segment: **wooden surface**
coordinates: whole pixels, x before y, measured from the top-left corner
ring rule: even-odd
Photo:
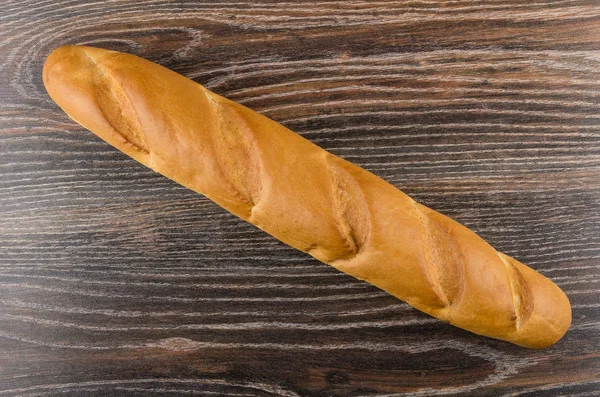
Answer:
[[[507,0],[286,2],[114,1],[105,2],[4,0],[0,13],[0,387],[0,396],[152,396],[159,395],[246,396],[383,396],[420,395],[591,396],[600,394],[600,5],[597,0],[511,1]],[[436,321],[388,295],[297,252],[220,209],[216,205],[137,164],[70,121],[48,98],[41,83],[41,66],[46,55],[58,45],[90,44],[136,54],[167,66],[286,125],[321,146],[381,176],[416,199],[468,225],[495,246],[551,278],[566,291],[573,304],[573,325],[564,339],[549,350],[533,351],[477,336]]]

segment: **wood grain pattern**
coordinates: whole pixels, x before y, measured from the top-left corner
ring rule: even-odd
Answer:
[[[600,7],[596,0],[553,0],[522,2],[510,0],[394,1],[144,1],[5,0],[0,11],[0,216],[0,396],[115,396],[183,395],[254,396],[386,396],[418,395],[592,396],[600,392],[600,89]],[[562,342],[545,351],[531,351],[464,332],[427,317],[377,289],[342,274],[278,242],[211,203],[135,163],[71,122],[48,98],[41,83],[41,67],[47,53],[62,44],[87,44],[129,52],[156,61],[280,122],[328,150],[378,174],[419,201],[464,223],[497,247],[553,279],[567,293],[573,305],[573,326]]]

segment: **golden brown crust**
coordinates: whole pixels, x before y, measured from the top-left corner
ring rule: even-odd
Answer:
[[[419,204],[391,185],[363,169],[329,153],[275,122],[243,106],[228,100],[165,68],[132,55],[81,46],[69,46],[56,49],[47,59],[43,73],[44,83],[52,99],[76,121],[115,147],[156,171],[208,197],[229,211],[292,246],[355,277],[368,281],[425,312],[466,330],[531,348],[547,347],[563,337],[571,322],[571,309],[567,296],[550,280],[519,262],[495,250],[473,232],[447,217]]]

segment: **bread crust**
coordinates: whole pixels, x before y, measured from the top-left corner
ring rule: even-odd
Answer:
[[[422,311],[465,330],[530,348],[543,348],[555,344],[565,333],[571,324],[571,308],[567,296],[552,281],[516,260],[498,252],[472,231],[449,218],[416,202],[395,187],[367,171],[324,150],[267,117],[209,91],[200,85],[168,69],[132,55],[84,46],[65,46],[54,50],[44,64],[43,80],[50,97],[74,120],[123,152],[159,173],[209,198],[227,210],[284,242],[348,274],[377,286]]]

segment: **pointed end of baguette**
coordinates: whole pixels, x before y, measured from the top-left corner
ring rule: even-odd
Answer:
[[[148,153],[144,147],[139,145],[137,141],[130,139],[120,126],[119,120],[112,120],[111,112],[106,112],[107,103],[106,98],[100,98],[98,84],[98,75],[102,70],[99,66],[105,58],[117,53],[107,50],[91,47],[70,45],[57,48],[46,59],[43,69],[43,83],[52,100],[58,104],[72,119],[98,136],[135,159],[144,163]],[[112,112],[112,114],[120,114],[120,112]]]
[[[572,313],[570,302],[565,293],[555,284],[532,269],[513,259],[512,263],[516,266],[530,292],[532,301],[532,311],[528,318],[520,326],[514,336],[512,342],[527,348],[538,349],[547,348],[559,341],[566,333],[571,325]]]

